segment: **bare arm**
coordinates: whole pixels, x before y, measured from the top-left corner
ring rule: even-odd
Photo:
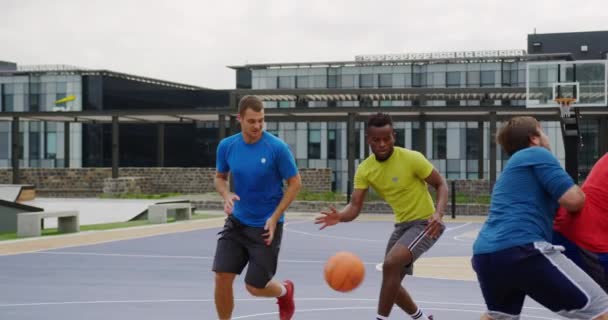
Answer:
[[[301,178],[299,173],[294,176],[286,180],[288,185],[286,190],[281,200],[275,209],[271,217],[266,220],[266,223],[264,228],[266,232],[262,235],[264,236],[266,245],[270,245],[273,241],[277,223],[285,210],[287,209],[298,193],[301,187]]]
[[[339,222],[349,222],[357,218],[361,211],[363,204],[367,191],[367,189],[355,189],[351,196],[351,200],[342,210],[338,212],[339,216]]]
[[[570,188],[560,197],[558,201],[561,206],[565,208],[569,212],[576,212],[580,211],[583,207],[585,202],[585,193],[581,190],[579,186],[575,185]]]
[[[228,184],[228,180],[229,174],[228,172],[224,173],[216,172],[216,174],[214,180],[214,185],[217,192],[224,198],[225,198],[229,191]]]
[[[300,174],[299,173],[294,176],[286,180],[288,185],[282,198],[280,202],[273,213],[271,217],[276,223],[279,219],[283,213],[289,206],[296,197],[301,188],[302,183]]]
[[[224,212],[229,215],[232,214],[235,199],[236,200],[240,200],[239,195],[234,194],[229,191],[228,182],[229,172],[224,173],[216,172],[216,175],[214,179],[214,185],[217,192],[221,195],[224,200]]]
[[[435,212],[429,220],[429,224],[427,225],[426,230],[428,236],[435,239],[438,238],[441,233],[443,225],[442,219],[445,209],[447,205],[448,195],[448,189],[447,184],[444,178],[440,175],[436,169],[433,169],[431,173],[425,180],[428,184],[435,188],[437,196]]]
[[[446,182],[444,178],[440,175],[436,169],[433,169],[431,174],[424,180],[435,189],[437,194],[436,201],[436,207],[435,212],[442,216],[445,211],[447,205],[448,197],[448,187]]]

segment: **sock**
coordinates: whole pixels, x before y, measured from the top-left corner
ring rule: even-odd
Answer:
[[[388,320],[388,317],[383,316],[379,315],[377,315],[376,318],[376,320]]]
[[[418,308],[418,310],[414,313],[409,315],[413,318],[411,319],[420,320],[429,320],[427,316],[426,316],[420,308]]]
[[[279,296],[280,297],[282,297],[286,295],[287,291],[287,290],[285,286],[286,285],[281,284],[281,292]]]

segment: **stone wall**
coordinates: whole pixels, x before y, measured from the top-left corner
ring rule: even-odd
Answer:
[[[288,212],[304,212],[317,213],[322,210],[326,210],[330,205],[339,209],[343,208],[346,204],[345,202],[306,201],[305,201],[294,201],[289,207]],[[457,216],[468,215],[488,215],[489,205],[471,204],[456,204],[455,213]],[[365,202],[361,212],[371,214],[391,214],[393,213],[389,205],[382,201],[374,201],[370,202]],[[215,200],[207,200],[205,201],[193,201],[193,206],[198,210],[223,210],[223,202]],[[444,214],[449,217],[452,213],[452,207],[449,203]]]
[[[144,193],[169,193],[196,194],[214,192],[213,179],[215,175],[215,168],[119,168],[119,180],[111,179],[111,168],[53,168],[49,169],[33,168],[22,168],[20,172],[20,184],[34,184],[38,195],[56,197],[87,197],[99,195],[104,192],[104,181],[106,181],[106,190],[112,194],[121,190],[140,190]],[[312,192],[324,192],[331,191],[331,169],[301,169],[303,188]],[[12,169],[0,169],[0,184],[12,184]]]

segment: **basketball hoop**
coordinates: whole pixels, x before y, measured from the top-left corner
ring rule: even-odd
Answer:
[[[577,98],[567,97],[563,97],[561,98],[557,98],[553,100],[558,104],[559,104],[560,109],[562,118],[565,118],[570,116],[571,107],[574,102],[576,102]]]

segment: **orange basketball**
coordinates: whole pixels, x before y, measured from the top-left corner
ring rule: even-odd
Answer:
[[[329,259],[325,265],[324,272],[325,279],[328,285],[334,290],[342,292],[348,292],[358,287],[364,279],[365,273],[365,268],[361,259],[353,253],[343,251],[337,253]]]

